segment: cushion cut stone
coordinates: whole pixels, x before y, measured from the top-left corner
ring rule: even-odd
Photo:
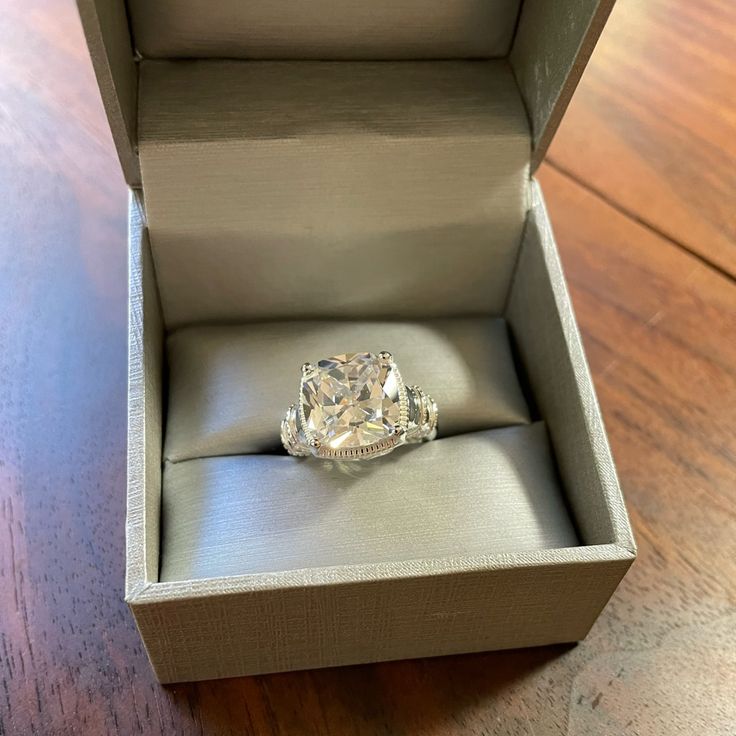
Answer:
[[[400,421],[399,382],[395,369],[372,353],[354,353],[340,355],[320,361],[313,374],[304,377],[301,390],[301,401],[307,430],[322,444],[334,449],[363,447],[390,437],[395,431]]]

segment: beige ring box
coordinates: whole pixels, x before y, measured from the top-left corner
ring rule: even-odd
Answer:
[[[80,13],[118,152],[131,191],[130,242],[129,456],[126,596],[159,680],[169,682],[576,641],[584,637],[635,557],[635,547],[541,193],[533,176],[611,7],[608,0],[222,0],[206,5],[188,0],[79,0]],[[279,423],[287,406],[297,399],[300,364],[343,352],[392,350],[406,378],[429,392],[440,406],[440,438],[367,463],[343,465],[287,457],[279,446]]]

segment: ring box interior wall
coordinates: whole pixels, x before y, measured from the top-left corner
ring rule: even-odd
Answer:
[[[129,438],[126,596],[159,680],[169,682],[582,640],[636,556],[634,543],[539,185],[533,177],[612,6],[610,0],[455,0],[303,3],[221,0],[203,12],[196,0],[78,0],[82,21],[122,167],[130,188]],[[301,362],[352,350],[392,349],[405,376],[436,396],[443,435],[436,441],[351,469],[289,458],[274,451],[282,411],[295,399]]]

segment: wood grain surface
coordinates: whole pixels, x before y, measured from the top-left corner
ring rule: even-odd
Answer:
[[[736,276],[736,48],[736,4],[731,0],[618,0],[603,35],[548,156],[548,160],[600,195],[613,206],[645,223],[732,276]]]
[[[699,734],[733,734],[736,715],[736,290],[734,279],[734,151],[733,46],[736,9],[728,0],[620,0],[541,176],[640,547],[640,557],[585,642],[575,647],[554,647],[161,687],[155,682],[122,595],[125,459],[126,291],[125,192],[72,0],[6,0],[0,31],[0,705],[0,734],[437,734]]]

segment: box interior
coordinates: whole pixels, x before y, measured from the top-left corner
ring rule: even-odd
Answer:
[[[203,11],[199,0],[128,0],[128,12],[138,52],[145,58],[173,58],[326,59],[401,59],[486,58],[504,56],[509,52],[519,12],[520,0],[374,0],[369,4],[355,0],[313,0],[307,3],[300,0],[248,0],[218,0]]]
[[[138,61],[137,148],[156,285],[163,323],[166,372],[158,580],[165,582],[366,563],[501,554],[615,542],[622,527],[611,515],[590,433],[598,425],[583,409],[579,393],[589,383],[576,332],[559,316],[570,309],[552,243],[545,240],[546,214],[530,175],[535,141],[534,111],[527,112],[520,74],[511,63],[520,2],[468,0],[428,10],[425,2],[381,3],[382,12],[369,14],[357,3],[276,4],[224,2],[203,20],[193,0],[146,3],[132,0],[128,7]],[[297,399],[299,365],[341,352],[391,349],[408,381],[421,385],[439,401],[441,438],[356,467],[291,458],[279,451],[279,423],[287,406]]]
[[[505,61],[293,62],[195,60],[191,61],[145,61],[141,63],[138,135],[146,213],[166,323],[171,328],[199,322],[308,318],[420,318],[472,314],[500,314],[508,291],[527,210],[531,140],[525,110],[510,68]]]
[[[461,317],[426,321],[289,321],[181,328],[168,335],[170,382],[165,448],[161,580],[176,580],[303,568],[574,546],[578,540],[557,483],[557,475],[543,421],[534,421],[517,376],[504,319],[488,317]],[[439,440],[367,464],[353,465],[300,461],[279,452],[278,419],[298,391],[298,373],[287,369],[304,355],[330,355],[340,346],[378,353],[384,344],[400,346],[402,372],[420,385],[431,386],[443,414]]]

